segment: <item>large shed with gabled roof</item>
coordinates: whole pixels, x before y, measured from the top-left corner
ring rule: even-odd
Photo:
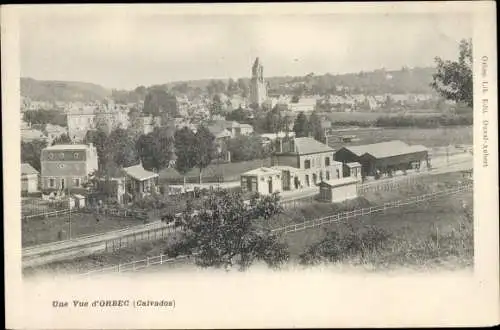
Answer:
[[[334,155],[334,159],[345,164],[356,162],[360,163],[362,167],[362,172],[363,176],[369,176],[376,175],[380,173],[390,173],[400,170],[406,171],[407,170],[420,168],[422,160],[429,164],[428,148],[420,145],[409,145],[401,141],[395,140],[386,142],[365,145],[353,146],[345,146],[339,149]]]

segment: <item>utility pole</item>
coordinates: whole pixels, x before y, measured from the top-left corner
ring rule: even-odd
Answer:
[[[72,209],[71,204],[70,185],[70,182],[68,177],[67,189],[68,193],[68,203],[69,211],[68,215],[69,225],[69,240],[71,240],[71,233],[72,229],[71,224],[71,213]]]

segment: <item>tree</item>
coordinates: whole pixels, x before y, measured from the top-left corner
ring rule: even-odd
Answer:
[[[281,212],[278,196],[254,197],[249,204],[245,203],[240,193],[231,193],[225,190],[221,190],[210,194],[204,204],[203,208],[195,215],[188,211],[183,213],[180,220],[184,228],[179,242],[165,252],[171,255],[186,254],[195,256],[195,263],[199,266],[205,268],[209,267],[230,269],[236,265],[240,271],[248,269],[255,261],[264,261],[269,267],[278,268],[289,260],[287,246],[268,230],[262,227],[261,223],[266,223],[274,216]]]
[[[239,78],[237,81],[237,83],[238,87],[241,92],[241,94],[243,97],[247,97],[249,94],[249,86],[248,81],[242,78]]]
[[[184,178],[184,186],[186,182],[185,176],[190,170],[196,166],[196,148],[195,150],[196,139],[195,135],[188,127],[184,127],[181,129],[176,131],[174,137],[175,153],[177,157],[175,164],[176,169]]]
[[[227,94],[228,96],[232,96],[237,93],[238,89],[238,85],[231,77],[228,81],[227,88]]]
[[[321,120],[318,115],[314,112],[310,115],[309,122],[309,131],[317,141],[323,141],[324,137],[323,130],[321,124]]]
[[[104,165],[106,160],[106,156],[105,151],[106,149],[107,135],[104,131],[100,130],[88,130],[84,138],[84,144],[88,144],[92,143],[95,147],[98,155],[98,163],[100,169],[102,169]]]
[[[150,115],[157,116],[162,114],[166,114],[171,117],[176,117],[179,112],[179,108],[178,104],[177,99],[175,95],[157,87],[149,91],[145,98],[143,112]]]
[[[218,115],[222,114],[223,108],[223,102],[222,102],[219,94],[215,94],[213,98],[209,108],[211,116]]]
[[[237,137],[230,139],[228,143],[228,149],[231,154],[231,160],[234,162],[245,161],[264,158],[268,156],[268,154],[264,148],[262,144],[261,138],[257,135],[253,135],[247,136],[242,135]]]
[[[201,125],[198,128],[195,134],[195,144],[194,148],[196,152],[195,154],[196,158],[196,165],[199,170],[199,183],[202,184],[202,170],[208,166],[214,158],[217,152],[215,142],[215,137],[205,126]]]
[[[449,100],[459,103],[463,103],[470,107],[473,107],[473,94],[472,57],[472,40],[462,39],[459,45],[459,54],[458,61],[454,61],[444,60],[438,57],[435,58],[437,72],[433,76],[433,82],[429,85],[442,96]]]
[[[29,142],[21,141],[21,163],[29,163],[34,168],[39,171],[41,171],[41,151],[48,146],[46,140],[34,140]]]
[[[167,167],[173,158],[174,148],[174,135],[170,127],[160,127],[154,129],[153,132],[146,135],[141,135],[136,143],[136,148],[145,168],[148,169],[155,169],[159,170]]]
[[[57,137],[53,140],[51,145],[69,144],[73,141],[72,140],[68,134],[68,132]]]
[[[130,132],[122,128],[118,128],[112,131],[106,140],[105,154],[107,157],[106,165],[110,160],[115,164],[120,167],[127,167],[135,165],[139,160],[139,156],[137,152],[135,142]]]
[[[304,112],[300,112],[296,118],[294,123],[293,130],[295,132],[295,136],[298,137],[305,137],[309,136],[309,127],[308,120]]]

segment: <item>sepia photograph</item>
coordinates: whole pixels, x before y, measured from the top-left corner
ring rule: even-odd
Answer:
[[[320,271],[321,276],[359,274],[365,279],[402,273],[422,275],[444,272],[474,277],[478,255],[477,213],[495,215],[480,219],[498,226],[498,203],[477,208],[478,176],[497,168],[495,122],[477,118],[480,113],[497,117],[496,96],[476,96],[476,92],[496,93],[496,48],[477,54],[478,44],[494,46],[494,35],[480,35],[476,30],[479,19],[495,24],[495,17],[470,6],[450,3],[420,8],[383,4],[355,7],[314,4],[292,11],[292,4],[248,6],[241,5],[127,5],[21,6],[16,8],[17,74],[14,84],[16,103],[3,113],[16,133],[3,148],[18,148],[20,189],[5,190],[18,205],[17,213],[3,222],[19,232],[16,253],[25,294],[41,290],[51,313],[86,308],[87,318],[99,308],[170,310],[175,315],[183,299],[167,296],[159,287],[152,290],[161,297],[107,298],[105,279],[133,287],[148,278],[159,278],[171,284],[184,277],[183,288],[189,287],[189,276],[215,278],[214,291],[232,276],[269,275]],[[77,285],[84,291],[100,292],[102,296],[84,300],[62,289],[64,283]],[[201,327],[249,327],[254,323],[206,323]],[[288,326],[317,324],[312,319],[295,322],[292,317]],[[490,259],[498,277],[498,246]],[[320,319],[323,325],[338,326],[333,319]],[[178,321],[175,326],[195,327],[195,323]],[[14,171],[5,178],[19,183]],[[153,325],[168,328],[172,323],[164,321]],[[196,297],[195,284],[188,300]],[[272,322],[261,325],[280,326]]]

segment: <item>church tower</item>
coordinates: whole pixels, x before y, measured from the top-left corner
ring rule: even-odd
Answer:
[[[267,88],[266,83],[263,76],[263,67],[259,60],[259,58],[257,57],[252,67],[252,75],[250,87],[250,104],[257,104],[261,106],[263,102],[267,100]]]

